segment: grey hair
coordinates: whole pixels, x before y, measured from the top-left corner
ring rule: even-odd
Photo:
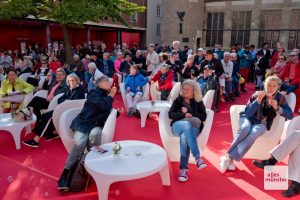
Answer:
[[[202,101],[202,94],[198,85],[196,82],[196,81],[189,79],[187,80],[186,80],[182,83],[180,91],[180,96],[182,96],[182,90],[185,85],[188,85],[192,87],[193,93],[193,97],[196,102],[198,102]]]
[[[224,56],[229,55],[230,57],[230,53],[228,52],[224,52],[223,56],[226,57]]]
[[[88,64],[88,68],[91,68],[96,69],[96,64],[93,62],[92,62]]]
[[[109,78],[105,75],[102,76],[97,79],[96,78],[95,84],[95,88],[99,87],[99,83],[101,83],[103,81],[108,81],[109,83]]]
[[[63,68],[59,68],[56,70],[56,74],[59,72],[63,73],[63,75],[66,75],[66,73],[64,69]]]
[[[66,79],[67,85],[70,86],[69,81],[70,78],[75,78],[77,82],[77,86],[78,85],[80,84],[80,80],[78,76],[74,73],[72,73],[68,75]]]
[[[268,84],[272,81],[276,82],[278,87],[277,90],[279,89],[281,80],[276,76],[270,76],[266,78],[264,85],[264,90],[267,91],[267,88]]]

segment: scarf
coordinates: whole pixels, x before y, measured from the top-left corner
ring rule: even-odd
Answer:
[[[167,73],[163,74],[160,75],[160,81],[162,85],[164,85],[168,75],[168,71]]]

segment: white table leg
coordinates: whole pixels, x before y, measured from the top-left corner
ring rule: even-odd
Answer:
[[[13,137],[15,144],[17,150],[21,148],[21,144],[20,142],[21,138],[21,134],[23,127],[22,127],[15,125],[13,126],[6,129],[6,130],[10,132]]]
[[[169,167],[167,161],[166,162],[166,163],[164,167],[159,171],[162,181],[163,185],[166,186],[170,186],[170,180]]]
[[[109,190],[111,183],[107,182],[103,180],[100,180],[104,177],[98,177],[93,179],[95,180],[97,186],[98,194],[98,199],[101,200],[106,200],[108,199],[109,191]]]
[[[141,117],[141,127],[144,128],[145,126],[147,116],[149,112],[149,111],[141,109],[140,111]]]

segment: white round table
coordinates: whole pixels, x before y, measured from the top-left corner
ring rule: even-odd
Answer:
[[[21,137],[21,133],[24,127],[26,127],[27,134],[29,132],[31,132],[31,124],[32,124],[36,121],[36,117],[34,114],[32,120],[30,120],[22,122],[15,122],[13,118],[12,117],[11,113],[7,113],[5,114],[0,114],[0,130],[4,130],[9,132],[12,134],[16,147],[16,149],[20,149],[21,147],[21,142],[20,144]]]
[[[145,126],[147,115],[151,112],[160,112],[164,109],[169,108],[171,107],[171,103],[168,101],[142,101],[144,102],[140,102],[137,104],[137,108],[140,112],[141,118],[141,127],[144,128]]]
[[[98,152],[91,151],[86,155],[85,162],[85,167],[86,169],[96,182],[98,193],[99,200],[104,200],[108,199],[109,189],[110,185],[115,182],[122,181],[137,179],[152,175],[157,172],[159,172],[162,180],[163,185],[170,186],[169,168],[168,165],[167,155],[164,149],[158,145],[147,142],[141,141],[118,141],[122,148],[120,155],[118,156],[113,155],[112,149],[115,143],[108,143],[100,146],[104,149],[108,150],[108,152],[102,154]]]

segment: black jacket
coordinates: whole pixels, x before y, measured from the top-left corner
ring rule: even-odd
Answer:
[[[56,89],[54,93],[54,97],[55,96],[58,94],[67,92],[68,88],[66,82],[66,80],[62,81],[61,83]],[[48,90],[48,94],[50,93],[52,89],[57,83],[57,81],[52,82],[49,86],[48,83],[49,81],[46,80],[43,85],[42,89],[44,90]]]
[[[267,67],[268,69],[268,62],[266,58],[264,57],[262,57],[259,61],[257,66],[255,70],[256,75],[264,75],[266,72]],[[257,63],[257,60],[256,61]]]
[[[266,52],[266,53],[265,55],[262,48],[261,50],[257,51],[259,52],[263,53],[261,54],[265,56],[263,57],[267,59],[268,62],[270,58],[271,60],[271,51],[267,49]]]
[[[82,86],[80,85],[77,86],[77,87],[72,90],[69,87],[67,91],[68,92],[65,92],[63,96],[61,96],[58,100],[58,104],[59,104],[65,101],[66,100],[72,100],[81,99],[85,99],[85,92]]]
[[[104,62],[106,61],[102,60],[102,63],[101,61],[98,69],[105,75],[111,78],[113,77],[114,73],[114,63],[110,60],[109,59],[105,62],[107,62],[107,70],[104,69]]]
[[[72,122],[70,128],[74,131],[79,131],[85,134],[89,134],[91,130],[95,127],[103,127],[111,111],[113,102],[113,98],[110,96],[108,96],[107,91],[97,88],[92,90],[88,93],[87,99],[82,110]]]
[[[201,63],[199,74],[203,73],[204,69],[205,66],[208,65],[212,65],[213,69],[216,72],[214,72],[217,78],[219,78],[224,72],[224,71],[221,61],[218,59],[213,58],[211,61],[205,60],[204,59]]]
[[[201,121],[202,122],[200,127],[199,128],[199,132],[201,132],[203,127],[203,123],[206,119],[207,114],[206,113],[206,109],[203,103],[203,101],[197,102],[195,100],[191,100],[190,104],[190,108],[188,108],[188,113],[189,113],[194,117],[196,117],[200,119]],[[184,113],[181,111],[182,107],[187,107],[185,106],[184,105],[184,101],[183,97],[179,96],[174,101],[169,111],[169,118],[172,119],[171,124],[172,127],[173,123],[182,119],[185,118],[185,113]]]

